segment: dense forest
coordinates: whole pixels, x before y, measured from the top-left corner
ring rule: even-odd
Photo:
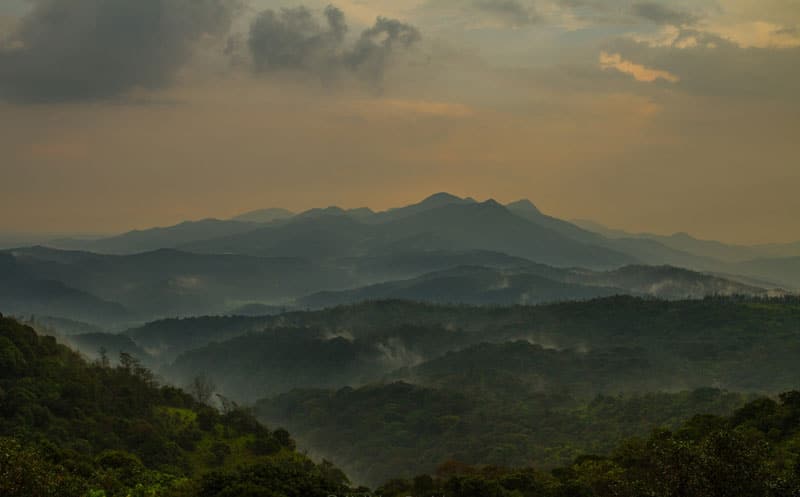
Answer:
[[[589,454],[610,454],[620,441],[633,436],[645,436],[655,427],[675,428],[696,414],[728,415],[759,394],[775,395],[795,388],[800,371],[800,302],[795,298],[714,297],[675,301],[618,296],[587,301],[512,307],[435,305],[402,301],[376,301],[315,311],[291,311],[263,317],[218,316],[156,321],[118,334],[88,333],[64,336],[64,340],[95,359],[103,348],[113,357],[124,351],[140,357],[160,375],[176,385],[190,385],[195,377],[205,376],[234,401],[255,406],[254,414],[269,426],[285,426],[312,456],[332,460],[357,482],[375,486],[388,479],[434,471],[442,461],[453,459],[472,465],[529,466],[549,470]]]
[[[549,413],[547,398],[539,398],[540,412],[525,411],[523,398],[518,408],[490,416],[491,407],[470,405],[469,399],[455,395],[449,398],[417,386],[396,383],[357,390],[346,389],[324,399],[313,392],[292,394],[297,412],[313,413],[327,402],[341,411],[338,419],[319,424],[317,430],[334,441],[340,435],[340,421],[348,417],[365,442],[352,449],[366,453],[378,443],[399,444],[414,438],[404,432],[412,429],[433,439],[449,430],[459,431],[463,449],[499,453],[520,443],[520,438],[505,439],[495,431],[502,423],[550,417],[550,424],[561,418],[566,425],[579,426],[600,455],[583,454],[552,468],[510,458],[470,464],[468,452],[445,450],[431,473],[388,479],[373,492],[381,496],[444,495],[455,497],[636,497],[644,495],[671,497],[794,496],[800,492],[800,392],[788,392],[775,397],[748,398],[711,389],[675,394],[654,394],[624,397],[598,397],[587,406]],[[270,430],[258,423],[250,412],[225,399],[216,407],[207,406],[211,389],[198,385],[193,396],[173,387],[159,385],[152,374],[130,355],[123,355],[114,367],[103,357],[91,364],[56,341],[10,319],[0,317],[0,494],[7,496],[81,496],[317,497],[368,493],[366,487],[352,488],[346,475],[329,462],[315,463],[295,449],[296,443],[285,429]],[[607,440],[591,439],[601,424],[616,426],[616,434]],[[407,452],[432,461],[437,454],[420,452],[420,446],[409,445]],[[651,430],[649,435],[624,439],[633,431]],[[463,421],[446,415],[453,408],[461,411]],[[692,409],[706,412],[680,421]],[[386,427],[384,432],[370,433],[379,423]],[[402,406],[422,406],[408,413]],[[364,409],[371,401],[381,409]],[[370,412],[380,420],[364,418]]]
[[[209,373],[224,392],[238,400],[252,401],[298,388],[356,387],[388,380],[404,380],[412,383],[467,384],[472,382],[452,377],[463,373],[466,365],[481,371],[518,367],[505,373],[528,376],[524,380],[550,385],[584,397],[602,393],[690,390],[709,386],[734,391],[776,393],[794,388],[800,372],[800,302],[795,298],[761,299],[732,297],[669,301],[619,296],[589,301],[513,307],[444,306],[398,301],[369,302],[313,312],[290,312],[258,320],[262,332],[253,332],[254,318],[205,318],[157,323],[128,334],[145,350],[180,350],[181,337],[190,329],[205,330],[216,326],[220,334],[188,335],[197,348],[183,352],[162,372],[182,384],[201,373]],[[504,360],[510,353],[516,360]],[[528,347],[522,341],[541,348]]]
[[[632,438],[621,443],[606,456],[585,456],[576,458],[571,464],[545,472],[528,467],[514,468],[487,465],[472,466],[456,461],[445,462],[432,474],[390,481],[379,488],[375,494],[390,497],[413,495],[445,495],[455,497],[705,497],[787,497],[800,495],[800,476],[798,465],[800,458],[800,391],[781,394],[778,399],[761,398],[744,405],[730,416],[698,415],[673,430],[656,429],[648,437]]]
[[[91,364],[50,337],[38,336],[32,329],[0,316],[0,495],[7,497],[190,497],[278,496],[289,497],[321,497],[350,490],[346,476],[329,463],[316,464],[295,451],[295,443],[284,429],[268,430],[247,411],[226,399],[221,410],[207,406],[209,391],[201,388],[192,396],[174,387],[159,385],[151,372],[129,355],[123,355],[113,368],[104,357]]]
[[[622,440],[632,436],[645,436],[655,427],[673,428],[696,414],[728,415],[747,401],[747,396],[710,389],[676,393],[633,394],[626,396],[599,396],[585,403],[562,393],[535,391],[507,377],[481,385],[495,391],[481,393],[464,389],[437,389],[403,383],[369,386],[358,389],[345,388],[334,392],[321,390],[297,390],[257,404],[256,412],[262,419],[284,425],[297,436],[300,446],[314,448],[314,455],[334,459],[352,478],[373,486],[394,477],[410,476],[434,470],[441,462],[452,459],[462,463],[507,466],[532,466],[545,470],[567,464],[583,454],[607,454]],[[498,387],[502,381],[509,381],[506,388]]]

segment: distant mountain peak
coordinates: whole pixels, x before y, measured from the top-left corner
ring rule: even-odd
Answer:
[[[296,216],[299,218],[315,217],[324,216],[344,216],[348,213],[343,209],[337,206],[330,206],[325,208],[314,208],[301,213]]]
[[[516,209],[517,210],[538,213],[536,214],[541,214],[541,212],[534,203],[527,199],[522,199],[508,204],[505,206],[512,210]]]
[[[422,201],[421,204],[441,204],[448,203],[463,202],[468,199],[463,199],[459,197],[446,192],[440,192],[429,196]]]
[[[268,208],[264,209],[261,209],[244,213],[231,219],[233,220],[246,222],[267,223],[280,220],[287,219],[295,215],[293,212],[282,208]]]
[[[371,208],[367,207],[360,207],[362,208],[358,208],[348,209],[347,212],[350,213],[358,213],[369,214],[373,214],[375,213]]]

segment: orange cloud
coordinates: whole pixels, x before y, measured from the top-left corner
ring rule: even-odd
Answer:
[[[610,54],[606,52],[601,52],[600,57],[600,65],[602,69],[607,70],[612,69],[633,76],[637,81],[644,82],[654,82],[660,79],[672,83],[676,83],[680,81],[679,77],[667,71],[649,68],[645,66],[623,59],[620,53]]]

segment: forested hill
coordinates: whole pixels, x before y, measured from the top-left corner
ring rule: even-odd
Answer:
[[[350,491],[346,477],[329,463],[316,464],[294,450],[294,442],[285,430],[270,430],[259,424],[248,412],[228,402],[220,412],[178,389],[158,384],[151,373],[129,356],[120,357],[120,365],[112,368],[103,360],[90,364],[51,337],[38,336],[32,329],[0,315],[0,495],[6,497],[232,497],[236,496],[319,497]]]
[[[433,475],[422,475],[410,480],[392,480],[375,491],[383,497],[398,497],[412,495],[444,495],[451,497],[794,497],[800,494],[800,392],[783,393],[778,399],[763,398],[750,402],[729,416],[697,415],[674,431],[656,430],[647,438],[636,438],[623,442],[608,456],[585,456],[577,458],[571,465],[545,473],[532,468],[507,468],[495,466],[471,466],[455,461],[443,463]]]
[[[444,495],[454,497],[790,497],[800,495],[800,392],[789,392],[776,399],[764,398],[749,402],[729,416],[699,415],[671,431],[657,430],[648,439],[619,440],[616,448],[601,456],[581,456],[564,467],[545,472],[529,467],[469,466],[461,462],[443,460],[434,475],[391,480],[371,494],[364,488],[352,489],[345,475],[329,462],[317,464],[295,450],[295,443],[285,430],[270,430],[257,423],[249,412],[226,401],[218,411],[177,388],[158,385],[152,374],[131,358],[123,355],[118,366],[111,367],[102,360],[91,364],[50,337],[39,337],[31,328],[0,316],[0,496],[11,497],[326,497],[331,495],[381,495],[386,497]],[[690,401],[705,404],[704,412],[716,410],[728,401],[717,391],[691,393]],[[603,416],[616,410],[627,416],[639,411],[611,399],[593,403],[594,415]],[[382,422],[390,430],[404,429],[392,409],[397,397],[392,395]],[[357,409],[362,405],[341,395],[345,409]],[[435,423],[459,422],[453,418],[437,417]],[[197,396],[206,400],[210,391],[197,390]],[[395,385],[405,391],[425,391],[408,386]],[[408,445],[409,454],[420,448]]]

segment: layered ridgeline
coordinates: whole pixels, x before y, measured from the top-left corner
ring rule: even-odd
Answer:
[[[502,360],[505,353],[485,346],[459,363],[460,355],[482,344],[514,347],[531,356],[528,373],[538,375],[541,384],[576,395],[638,391],[689,389],[710,386],[738,391],[778,392],[792,388],[800,375],[800,302],[795,298],[770,299],[712,298],[701,300],[666,301],[623,297],[535,306],[494,307],[446,306],[393,301],[374,302],[310,312],[294,312],[258,318],[201,318],[157,322],[125,333],[138,347],[165,356],[162,373],[182,383],[205,371],[234,399],[249,401],[299,388],[349,386],[356,387],[386,379],[428,383],[433,370],[463,373],[469,364],[481,364],[483,370],[512,367],[515,363]],[[183,342],[191,341],[194,347],[189,351]],[[158,354],[148,359],[158,362]],[[478,355],[487,355],[482,363]]]
[[[0,315],[0,496],[9,497],[98,497],[102,496],[195,497],[271,496],[280,497],[318,497],[353,492],[344,474],[328,463],[316,464],[294,450],[294,442],[285,430],[272,431],[259,424],[247,411],[226,400],[222,411],[205,405],[213,391],[199,383],[194,397],[178,389],[158,384],[151,373],[130,356],[123,355],[118,366],[112,367],[103,361],[91,364],[50,337],[39,337],[32,329]]]
[[[272,315],[288,308],[312,309],[376,299],[401,299],[426,302],[483,305],[513,305],[588,299],[621,294],[672,299],[699,298],[710,295],[778,295],[784,292],[750,283],[668,266],[627,266],[609,271],[554,267],[495,252],[423,252],[322,261],[298,258],[270,258],[242,255],[195,254],[167,249],[135,255],[122,256],[63,251],[38,247],[0,253],[0,273],[4,277],[0,290],[0,305],[11,314],[66,318],[120,329],[132,323],[166,317],[216,314]]]
[[[320,292],[296,300],[296,304],[305,308],[321,308],[370,300],[393,299],[438,303],[459,303],[477,305],[519,305],[581,300],[618,295],[644,296],[668,299],[702,298],[706,296],[740,295],[759,296],[779,295],[783,293],[714,276],[669,266],[630,266],[608,271],[593,271],[582,269],[562,269],[530,263],[515,267],[495,268],[476,266],[463,266],[427,274],[413,279],[387,282],[349,290]]]
[[[370,299],[399,298],[432,302],[507,305],[583,299],[622,293],[667,298],[698,298],[708,295],[775,295],[800,286],[800,248],[796,245],[741,247],[693,239],[684,234],[671,237],[620,234],[597,228],[593,231],[542,213],[528,200],[505,205],[438,194],[412,205],[379,213],[366,209],[346,210],[334,207],[296,214],[280,210],[258,211],[233,220],[206,220],[134,232],[98,240],[59,240],[48,243],[53,248],[29,247],[0,252],[0,277],[11,283],[0,288],[0,307],[11,313],[55,316],[123,329],[126,325],[167,317],[207,314],[263,314],[277,312],[282,308],[315,308]]]
[[[187,384],[200,375],[208,375],[225,394],[240,402],[258,402],[258,413],[268,424],[286,426],[313,454],[333,459],[359,481],[377,484],[387,478],[431,471],[442,461],[453,457],[467,463],[551,466],[565,464],[581,453],[607,453],[621,437],[646,434],[654,425],[673,426],[696,413],[727,414],[747,400],[749,393],[776,393],[794,388],[800,375],[800,302],[795,298],[765,299],[736,297],[670,301],[622,297],[535,306],[495,307],[447,306],[394,301],[374,302],[316,311],[291,312],[261,317],[213,317],[159,321],[105,338],[146,352],[145,360],[177,384]],[[68,337],[92,353],[111,344],[96,334]]]
[[[467,395],[398,383],[358,390],[346,390],[320,398],[316,393],[295,392],[289,408],[297,415],[315,417],[317,435],[342,441],[337,452],[343,458],[361,450],[377,466],[385,465],[379,446],[395,445],[409,463],[415,454],[419,461],[401,470],[370,494],[366,488],[351,489],[346,476],[329,463],[316,464],[297,452],[287,432],[268,430],[227,400],[221,412],[174,388],[157,385],[150,373],[131,358],[123,356],[120,366],[110,367],[102,361],[90,365],[68,349],[14,321],[0,318],[0,495],[12,497],[84,496],[215,497],[320,497],[334,495],[446,495],[454,497],[540,497],[739,496],[788,497],[799,493],[797,438],[800,428],[800,392],[753,400],[707,388],[689,393],[597,398],[587,407],[568,410],[551,407],[557,394],[538,395],[499,389],[490,382],[471,382],[475,388],[496,391],[483,407],[473,405]],[[545,417],[549,436],[535,443],[550,444],[567,425],[594,442],[602,455],[582,455],[555,469],[532,465],[536,448],[525,429],[542,423]],[[425,450],[429,439],[438,443],[448,431],[461,440],[438,451]],[[513,409],[491,403],[507,394],[518,399]],[[656,426],[666,426],[643,438],[621,440],[632,433],[645,432]],[[418,374],[438,377],[439,365],[421,367]],[[198,383],[195,396],[205,399],[212,390]],[[596,435],[612,425],[620,428],[602,441]],[[422,466],[432,468],[429,476],[411,472]],[[503,431],[503,426],[517,423],[514,433]],[[358,434],[358,443],[351,446],[347,441]],[[332,419],[323,419],[331,405]],[[522,363],[509,369],[529,369]]]

